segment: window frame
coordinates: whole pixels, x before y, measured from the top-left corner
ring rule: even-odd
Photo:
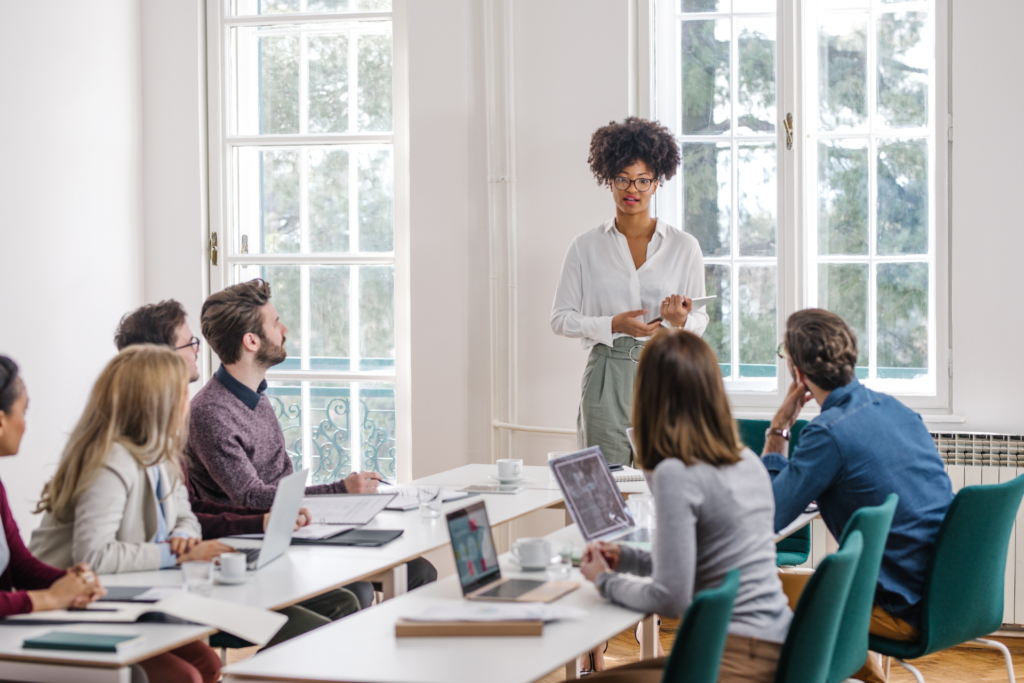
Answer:
[[[817,37],[813,11],[808,11],[807,0],[777,0],[776,104],[777,194],[777,343],[783,340],[785,320],[817,297],[811,290],[816,280],[808,269],[816,266],[816,255],[809,253],[814,241],[806,235],[805,211],[816,210],[817,192],[807,193],[803,174],[816,174],[808,165],[807,134],[803,126],[815,109],[816,83],[805,83],[801,60],[809,42]],[[870,387],[889,393],[916,410],[929,414],[951,414],[949,202],[949,172],[951,117],[949,89],[949,0],[935,0],[934,20],[935,84],[929,103],[934,114],[931,122],[935,153],[930,157],[930,199],[936,227],[929,248],[929,344],[930,364],[935,374],[935,394],[904,393],[884,381],[870,383]],[[646,9],[637,15],[651,23],[638,31],[639,50],[653,55],[654,67],[638,77],[650,82],[652,118],[670,121],[675,128],[677,88],[658,88],[658,82],[676,83],[677,22],[675,8],[680,0],[638,0]],[[733,408],[759,417],[778,406],[791,381],[784,365],[778,369],[775,386],[766,391],[749,382],[725,382]],[[678,222],[681,175],[673,179],[663,184],[656,198],[656,213]],[[794,114],[793,150],[787,150],[783,120],[788,111]],[[738,312],[734,303],[731,313],[734,340]],[[809,404],[805,411],[810,416],[818,411],[818,406]],[[869,311],[876,310],[872,300]]]
[[[303,415],[311,414],[310,386],[318,382],[392,382],[395,394],[395,466],[397,482],[412,479],[410,436],[411,428],[411,339],[409,243],[409,177],[407,7],[406,0],[392,0],[391,12],[327,12],[240,16],[231,16],[232,0],[214,0],[207,3],[206,22],[207,57],[206,90],[208,166],[202,180],[208,187],[208,225],[203,235],[204,297],[234,283],[232,270],[239,265],[361,266],[388,265],[394,267],[394,307],[395,363],[393,370],[268,370],[267,382],[310,382],[302,392]],[[342,24],[370,19],[391,20],[392,50],[392,98],[393,130],[389,133],[310,133],[251,135],[231,134],[230,117],[235,114],[229,90],[233,86],[231,29],[244,26]],[[392,148],[394,244],[393,252],[309,253],[241,253],[236,226],[238,183],[234,171],[236,151],[243,148],[315,149],[342,144],[346,146],[384,144]],[[208,381],[219,362],[206,345],[203,363],[203,380]],[[310,425],[303,434],[302,465],[309,468],[312,453]],[[303,358],[308,358],[308,318],[302,321]],[[361,455],[352,444],[352,471],[361,470]],[[210,253],[212,239],[216,234],[218,257],[215,265]],[[302,299],[308,305],[309,288],[303,288]],[[362,419],[362,410],[351,415],[353,420]],[[305,213],[306,197],[302,197],[300,213]],[[305,94],[306,85],[300,76],[300,91]],[[300,120],[304,125],[307,117],[300,113]],[[300,74],[305,74],[306,66],[302,63]],[[353,341],[358,332],[350,331]]]

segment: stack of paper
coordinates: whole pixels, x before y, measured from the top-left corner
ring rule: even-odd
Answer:
[[[417,508],[419,504],[418,489],[414,487],[387,486],[379,488],[379,493],[395,494],[394,499],[390,501],[385,509],[402,511],[411,510]],[[469,494],[464,491],[454,491],[444,490],[442,499],[444,503],[452,500],[456,500],[467,497]]]

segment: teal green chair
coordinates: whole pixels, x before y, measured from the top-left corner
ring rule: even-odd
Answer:
[[[899,498],[896,494],[890,494],[882,505],[858,509],[847,523],[840,540],[841,547],[853,532],[862,533],[863,549],[840,625],[827,683],[840,683],[853,676],[865,663],[868,653],[868,633],[879,571],[886,543]]]
[[[811,543],[811,526],[809,524],[776,544],[778,566],[795,566],[803,564],[809,558]],[[770,426],[770,421],[766,420],[737,419],[737,423],[740,439],[744,444],[760,456],[765,442],[765,432]],[[799,419],[793,426],[790,445],[790,454],[798,443],[800,433],[808,421]]]
[[[775,679],[776,683],[827,683],[841,621],[863,549],[863,537],[860,531],[854,531],[846,538],[842,547],[836,552],[825,557],[808,582],[800,598],[785,642],[782,648]]]
[[[966,487],[957,494],[950,506],[939,530],[925,581],[921,606],[921,639],[910,642],[892,640],[873,635],[868,638],[871,651],[893,657],[921,683],[925,680],[917,669],[903,661],[924,656],[968,641],[1003,652],[1010,682],[1015,681],[1011,655],[1002,643],[981,638],[1001,628],[1004,608],[1004,578],[1010,534],[1024,493],[1024,475],[1002,484]]]
[[[740,569],[734,569],[727,573],[721,585],[698,594],[686,611],[673,648],[664,668],[662,683],[713,683],[717,681],[735,597],[739,586]]]

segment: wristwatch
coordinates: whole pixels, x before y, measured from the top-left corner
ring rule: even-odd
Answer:
[[[778,436],[788,441],[790,440],[791,435],[791,431],[788,429],[782,429],[770,427],[766,430],[765,435],[766,440],[769,436]]]

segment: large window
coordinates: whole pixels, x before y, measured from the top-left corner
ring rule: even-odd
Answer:
[[[210,172],[218,171],[223,182],[218,266],[211,268],[211,290],[259,277],[271,285],[274,303],[289,331],[286,342],[288,360],[268,372],[268,394],[284,430],[293,463],[310,468],[313,483],[329,483],[354,471],[372,469],[391,479],[396,475],[394,145],[391,0],[237,0],[223,4],[213,40],[220,53],[218,118],[210,127],[220,132]]]
[[[707,309],[712,318],[704,337],[716,352],[735,402],[755,404],[783,390],[790,380],[777,363],[775,352],[788,314],[812,305],[840,313],[858,335],[860,355],[857,376],[877,388],[908,397],[920,407],[943,408],[947,399],[945,312],[945,200],[946,126],[944,42],[936,40],[938,18],[945,0],[655,0],[655,116],[675,131],[684,155],[680,174],[659,193],[658,213],[698,238],[704,255],[708,293],[719,296]]]

